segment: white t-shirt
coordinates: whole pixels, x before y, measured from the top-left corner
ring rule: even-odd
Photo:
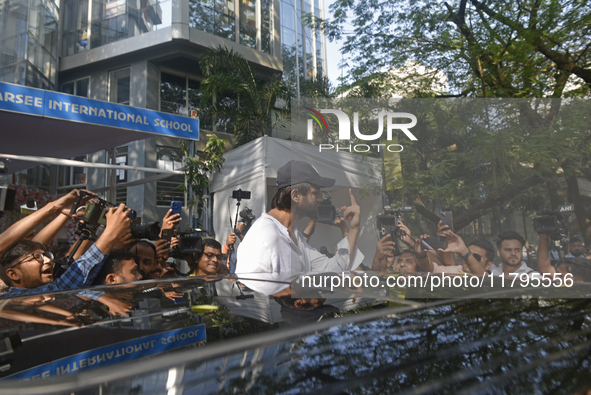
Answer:
[[[521,265],[514,273],[518,274],[527,273],[530,278],[541,278],[541,274],[536,271],[528,266],[527,265],[523,260]],[[491,270],[491,274],[494,276],[503,276],[503,273],[502,264],[497,267],[496,267]]]
[[[351,259],[350,248],[347,238],[343,238],[337,245],[335,257],[329,258],[308,244],[299,230],[295,230],[297,246],[289,235],[288,229],[275,218],[265,213],[252,225],[238,249],[236,274],[242,274],[246,278],[243,274],[258,273],[253,278],[282,282],[266,284],[262,281],[241,281],[251,289],[268,295],[276,293],[288,287],[288,283],[295,277],[303,274],[327,272],[343,272],[353,270],[361,264],[364,258],[363,254],[356,248]]]

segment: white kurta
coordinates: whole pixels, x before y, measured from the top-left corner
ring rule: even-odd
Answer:
[[[308,244],[300,231],[296,229],[294,233],[297,239],[297,244],[290,238],[288,229],[276,219],[265,212],[252,226],[238,248],[236,274],[249,274],[254,273],[266,275],[255,277],[272,281],[290,282],[295,276],[312,273],[331,272],[341,272],[353,270],[361,264],[364,258],[363,254],[356,248],[351,258],[350,248],[347,238],[343,238],[337,245],[335,257],[329,258]],[[246,285],[253,290],[267,294],[273,294],[287,288],[288,284],[258,284],[250,280]]]

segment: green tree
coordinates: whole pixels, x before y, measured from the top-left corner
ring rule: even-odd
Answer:
[[[390,97],[392,89],[406,92],[418,97],[430,96],[427,90],[408,90],[418,78],[411,73],[390,73],[407,67],[408,62],[418,62],[429,70],[445,72],[449,88],[444,97],[565,98],[589,95],[589,66],[591,62],[589,24],[591,9],[587,1],[569,0],[530,0],[483,2],[476,0],[405,0],[393,3],[368,0],[339,0],[332,4],[333,20],[315,22],[332,38],[346,38],[342,51],[352,59],[351,84],[348,89],[358,97]],[[591,242],[589,210],[577,187],[577,177],[588,177],[591,138],[588,123],[567,119],[572,110],[581,120],[587,118],[585,112],[577,113],[577,105],[561,101],[543,102],[531,100],[516,103],[511,118],[512,128],[502,127],[492,104],[490,111],[480,108],[480,119],[472,119],[470,128],[451,116],[420,119],[423,125],[419,143],[411,142],[403,157],[406,199],[412,199],[427,216],[432,209],[435,196],[460,214],[455,218],[457,229],[501,206],[514,204],[523,207],[524,196],[531,196],[531,189],[546,183],[547,191],[534,200],[541,206],[547,195],[553,206],[568,201],[575,203],[578,229],[584,233],[587,242]],[[422,84],[436,83],[439,77],[434,73],[424,73]],[[459,103],[451,103],[433,111],[461,111]],[[345,31],[352,24],[353,31]]]
[[[217,49],[208,51],[201,56],[200,65],[206,79],[202,82],[203,102],[212,104],[206,107],[204,111],[215,119],[217,124],[226,123],[236,137],[236,145],[241,145],[265,135],[269,135],[275,125],[289,117],[290,99],[291,95],[288,89],[278,76],[273,76],[266,80],[254,71],[248,61],[232,50],[221,47]],[[278,99],[282,100],[283,104],[277,107]],[[276,114],[272,121],[272,113]]]
[[[208,140],[200,156],[194,157],[190,156],[189,143],[185,139],[181,143],[181,147],[185,155],[184,166],[184,171],[186,179],[186,183],[181,186],[186,193],[190,184],[192,188],[193,196],[190,195],[189,206],[197,208],[199,217],[201,217],[203,210],[203,197],[208,189],[210,177],[213,172],[221,170],[225,159],[223,156],[225,141],[212,134],[207,135]]]
[[[319,28],[324,28],[330,39],[347,37],[341,51],[351,57],[353,62],[351,77],[353,81],[403,65],[409,60],[446,73],[451,92],[457,95],[505,97],[561,97],[567,87],[570,94],[588,93],[591,80],[589,65],[591,61],[589,26],[591,19],[591,8],[586,0],[506,0],[491,2],[480,2],[476,0],[457,0],[448,2],[439,0],[406,0],[394,2],[376,2],[372,0],[339,0],[330,5],[335,18],[325,21],[317,20]],[[351,23],[353,31],[345,30]]]

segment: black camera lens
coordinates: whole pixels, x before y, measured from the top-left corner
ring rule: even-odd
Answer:
[[[132,209],[130,209],[128,216],[132,221],[135,221],[137,218],[137,211],[136,211]]]

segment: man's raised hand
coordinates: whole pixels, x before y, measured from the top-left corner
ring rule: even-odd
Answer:
[[[357,203],[355,198],[352,192],[352,189],[349,189],[349,192],[351,201],[351,205],[347,207],[344,207],[343,214],[343,218],[350,223],[351,228],[360,228],[360,217],[361,211],[360,207]]]
[[[81,200],[80,205],[85,205],[88,201],[97,196],[98,195],[94,193],[86,190],[73,189],[72,191],[53,202],[55,208],[59,212],[65,215],[70,216],[70,212],[77,198],[80,196],[81,192],[85,192],[86,196]]]
[[[113,207],[106,212],[105,216],[107,223],[105,230],[99,239],[96,243],[96,246],[100,249],[103,254],[108,254],[119,239],[127,237],[130,232],[131,219],[129,217],[129,209],[126,208],[124,204],[120,204],[117,208]]]
[[[161,229],[174,229],[176,226],[181,220],[181,215],[179,214],[172,214],[172,209],[169,209],[166,214],[163,218],[162,221],[162,225]]]
[[[462,238],[454,233],[450,230],[445,230],[440,234],[445,237],[447,241],[447,249],[439,249],[440,252],[444,252],[457,253],[463,255],[467,253],[468,249],[465,244]]]

